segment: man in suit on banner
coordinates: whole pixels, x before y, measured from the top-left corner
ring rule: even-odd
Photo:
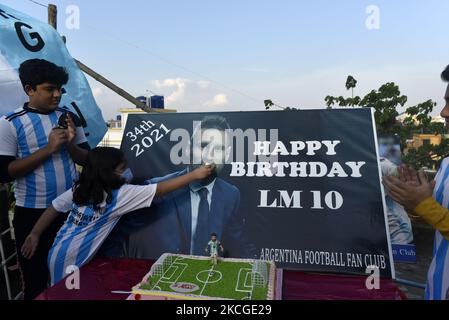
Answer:
[[[163,177],[151,179],[151,183],[157,183],[182,174],[205,163],[216,164],[216,173],[204,180],[197,182],[166,195],[161,201],[155,201],[149,212],[145,216],[145,227],[131,233],[126,246],[127,256],[141,258],[156,258],[165,252],[199,255],[204,255],[204,248],[208,243],[211,233],[216,233],[218,238],[221,239],[226,249],[225,255],[231,255],[235,257],[254,257],[254,249],[248,241],[244,230],[245,226],[245,219],[239,211],[240,193],[238,188],[218,177],[231,153],[231,146],[227,143],[229,139],[226,130],[230,128],[225,118],[218,116],[207,116],[201,121],[201,125],[195,128],[188,149],[189,158],[193,159],[192,163],[183,170]]]

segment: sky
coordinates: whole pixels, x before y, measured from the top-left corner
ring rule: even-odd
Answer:
[[[395,82],[408,98],[407,107],[431,99],[437,103],[434,114],[443,106],[445,85],[440,78],[440,73],[449,62],[448,19],[449,1],[445,0],[314,0],[239,0],[214,1],[208,0],[136,0],[120,1],[98,0],[35,0],[0,0],[5,5],[47,22],[47,9],[43,6],[52,3],[58,6],[58,32],[67,37],[67,47],[71,55],[135,96],[157,94],[164,95],[167,108],[175,108],[178,112],[207,111],[265,110],[263,100],[270,99],[278,105],[309,109],[324,108],[326,95],[351,95],[345,88],[346,77],[351,74],[358,82],[354,94],[362,96],[388,82]],[[121,108],[134,106],[98,82],[87,76],[96,100],[106,120],[115,118]]]

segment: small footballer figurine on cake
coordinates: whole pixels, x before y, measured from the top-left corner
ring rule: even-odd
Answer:
[[[205,250],[207,252],[209,251],[212,261],[212,262],[215,266],[217,264],[218,256],[218,248],[219,246],[222,254],[224,251],[224,249],[220,241],[216,239],[218,238],[217,237],[216,233],[212,233],[211,236],[211,240],[209,241]]]

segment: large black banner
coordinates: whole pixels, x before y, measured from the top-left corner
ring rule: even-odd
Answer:
[[[306,270],[365,274],[366,268],[373,265],[379,267],[381,276],[391,277],[394,273],[392,263],[381,189],[375,134],[371,109],[205,113],[139,114],[129,115],[121,148],[125,153],[136,182],[151,179],[155,183],[182,174],[204,163],[216,163],[218,174],[207,180],[194,183],[154,201],[152,207],[125,216],[114,235],[120,239],[127,256],[142,258],[156,258],[164,252],[195,254],[203,253],[211,232],[216,232],[225,249],[225,255],[235,257],[253,257],[274,260],[279,267]],[[207,218],[204,213],[206,199],[209,206]]]

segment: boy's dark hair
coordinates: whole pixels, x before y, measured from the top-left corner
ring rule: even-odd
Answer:
[[[65,69],[65,68],[58,66],[53,63],[46,60],[40,59],[32,59],[24,61],[20,66],[19,69],[19,77],[21,81],[24,90],[26,85],[30,85],[35,91],[37,85],[47,82],[56,86],[61,87],[67,83],[69,78],[68,74]]]
[[[442,80],[446,82],[449,82],[449,64],[442,73],[441,76]]]
[[[106,200],[107,203],[111,203],[112,199],[112,191],[119,188],[125,183],[124,179],[117,176],[114,172],[118,165],[126,161],[124,154],[118,149],[110,147],[98,147],[88,152],[87,162],[82,171],[79,178],[75,183],[74,187],[73,198],[74,203],[80,206],[93,206],[94,210],[99,209],[99,205],[104,201],[104,191],[107,195]]]
[[[212,233],[211,236],[212,238],[213,236],[217,237],[217,234],[216,233]]]

